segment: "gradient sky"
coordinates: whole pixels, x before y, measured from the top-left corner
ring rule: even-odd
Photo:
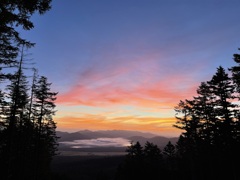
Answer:
[[[59,92],[57,103],[57,112],[55,119],[58,125],[58,130],[67,131],[75,131],[83,129],[97,130],[104,129],[115,129],[147,131],[169,136],[179,135],[180,131],[171,126],[176,122],[174,108],[180,100],[191,99],[200,83],[204,81],[210,80],[219,64],[226,68],[233,66],[232,54],[236,53],[240,45],[239,0],[118,0],[77,0],[65,1],[53,0],[52,9],[43,16],[34,15],[32,19],[36,27],[28,33],[22,32],[23,36],[37,44],[35,48],[29,50],[41,75],[47,76],[52,83],[52,89]]]

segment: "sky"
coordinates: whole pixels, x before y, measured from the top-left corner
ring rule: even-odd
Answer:
[[[32,20],[36,26],[32,31],[22,32],[22,36],[36,43],[35,47],[29,50],[41,75],[47,76],[52,85],[52,90],[59,92],[56,103],[57,111],[55,118],[58,126],[57,130],[71,132],[85,129],[94,130],[105,130],[109,129],[146,131],[166,136],[177,136],[182,132],[172,126],[176,122],[174,108],[180,100],[191,99],[196,93],[196,89],[202,82],[210,80],[219,65],[227,69],[234,65],[233,54],[238,52],[240,45],[239,0],[117,0],[81,0],[61,1],[53,0],[51,10],[43,15],[33,15]]]

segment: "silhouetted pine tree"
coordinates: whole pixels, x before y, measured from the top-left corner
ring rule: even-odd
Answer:
[[[145,144],[143,151],[144,155],[144,167],[147,179],[157,179],[165,176],[164,172],[165,172],[163,161],[163,157],[162,152],[158,147],[158,146],[154,144],[147,141]]]
[[[145,144],[143,152],[145,156],[145,158],[149,159],[149,161],[161,160],[162,158],[162,153],[160,149],[159,149],[157,145],[154,144],[147,141]]]
[[[8,93],[7,97],[9,100],[4,114],[6,117],[6,121],[7,129],[6,127],[7,139],[6,147],[8,162],[7,160],[7,164],[8,178],[14,178],[19,177],[19,174],[22,174],[22,164],[24,160],[23,157],[24,150],[23,145],[25,141],[24,136],[24,131],[25,121],[27,120],[26,111],[26,107],[28,103],[28,93],[27,95],[28,87],[28,82],[22,71],[22,57],[19,65],[18,71],[15,73],[11,79],[11,84],[7,86]]]
[[[0,2],[0,79],[6,75],[1,72],[2,67],[8,67],[13,65],[16,63],[16,59],[19,53],[20,44],[24,44],[28,47],[33,46],[34,44],[21,37],[19,31],[18,33],[17,27],[20,27],[25,30],[31,30],[34,26],[30,19],[32,15],[36,12],[43,14],[51,8],[50,4],[52,0],[36,0],[32,1],[24,0],[4,0]]]
[[[55,153],[57,146],[57,138],[55,130],[56,128],[56,123],[54,122],[52,117],[55,113],[55,106],[54,102],[56,98],[57,93],[51,91],[50,87],[52,83],[48,83],[47,78],[42,75],[37,82],[34,89],[34,97],[33,108],[32,112],[34,121],[36,141],[37,142],[36,146],[35,159],[35,179],[40,179],[45,178],[45,179],[49,176],[50,164],[52,157]]]
[[[239,101],[240,99],[240,54],[236,54],[232,55],[235,57],[233,57],[234,61],[238,64],[235,66],[234,66],[231,68],[230,69],[232,73],[232,78],[236,88],[236,97],[237,97]],[[234,125],[235,123],[234,130],[235,138],[239,147],[239,151],[240,149],[240,144],[239,146],[240,142],[240,112],[238,111],[236,111],[235,114]],[[239,51],[240,49],[240,48],[238,49]]]
[[[240,94],[240,54],[236,54],[232,55],[235,57],[233,57],[234,61],[238,64],[237,65],[230,68],[229,70],[231,70],[232,74],[232,78],[237,87],[237,92],[239,92]],[[238,49],[239,51],[240,49],[240,48]]]
[[[238,110],[237,104],[232,103],[236,96],[235,87],[231,79],[222,67],[220,66],[215,74],[210,81],[201,84],[197,90],[198,96],[193,98],[193,100],[180,101],[179,105],[176,108],[178,122],[174,126],[184,130],[179,140],[177,148],[178,154],[188,162],[183,165],[187,165],[186,169],[190,169],[191,179],[206,179],[225,177],[234,177],[229,175],[231,169],[235,169],[235,162],[230,154],[233,152],[232,148],[235,147],[236,141],[235,133],[236,123],[236,117]],[[229,164],[228,167],[223,168],[220,164]],[[221,175],[214,174],[221,170]],[[200,169],[203,173],[199,173]],[[238,156],[236,153],[234,156]]]
[[[240,176],[237,169],[238,163],[240,160],[240,154],[239,156],[240,148],[240,111],[239,109],[235,111],[233,122],[233,134],[234,140],[232,144],[231,149],[232,149],[231,156],[233,160],[231,163],[233,167],[232,171],[234,172],[234,179],[239,179],[240,177]],[[236,88],[235,90],[236,92],[235,94],[239,103],[240,97],[240,54],[234,54],[233,56],[234,62],[235,60],[236,65],[229,69],[232,73],[232,76],[233,82]],[[239,51],[240,49],[240,48],[238,49]]]
[[[116,175],[116,180],[126,180],[135,179],[146,180],[144,179],[154,180],[160,178],[164,178],[166,174],[165,173],[165,168],[163,162],[161,150],[155,145],[152,143],[146,142],[145,146],[143,148],[139,142],[135,142],[137,143],[131,143],[131,144],[127,149],[128,154],[126,156],[125,160],[118,168]]]
[[[234,130],[234,117],[237,110],[237,105],[232,102],[235,97],[235,87],[232,82],[231,79],[222,67],[219,67],[216,74],[213,77],[211,81],[209,81],[210,87],[213,92],[215,96],[214,109],[217,115],[215,126],[216,131],[213,144],[213,152],[209,153],[216,159],[214,159],[215,167],[219,167],[214,171],[216,172],[218,168],[229,173],[232,171],[229,169],[235,169],[232,162],[235,157],[231,157],[232,149],[235,145]],[[221,167],[217,164],[228,164],[228,166],[224,168]],[[222,176],[227,178],[227,173],[222,173]]]
[[[33,102],[37,105],[40,95],[33,97],[35,93],[39,93],[40,91],[35,90],[36,78],[34,78],[32,91],[29,92],[29,86],[28,81],[22,70],[23,50],[26,46],[28,48],[33,46],[34,44],[25,39],[22,38],[19,33],[17,27],[26,30],[31,30],[34,26],[30,19],[32,15],[36,12],[43,14],[51,8],[50,4],[52,0],[36,0],[32,1],[24,0],[14,0],[10,1],[6,1],[0,1],[0,79],[1,87],[8,87],[0,90],[0,162],[1,175],[0,179],[6,179],[10,180],[17,179],[47,179],[48,178],[41,175],[49,173],[49,162],[55,153],[56,147],[56,136],[55,131],[56,125],[52,118],[54,111],[53,109],[55,106],[54,102],[56,93],[55,94],[47,91],[41,93],[47,93],[44,103],[48,101],[48,103],[42,105],[42,112],[41,116],[35,106],[33,109]],[[40,170],[36,171],[36,152],[40,152],[39,156],[42,162],[39,166]],[[20,62],[16,61],[20,54],[21,58]],[[46,83],[49,91],[50,84]],[[14,72],[17,67],[17,71],[15,74]],[[40,175],[35,178],[36,174]],[[7,71],[3,70],[7,67]],[[42,149],[38,149],[40,145]]]
[[[29,85],[26,77],[23,73],[22,67],[23,57],[22,55],[19,65],[18,70],[11,78],[11,82],[7,87],[1,104],[2,108],[1,117],[1,122],[0,155],[2,175],[3,179],[15,179],[20,178],[28,180],[29,179],[46,179],[48,176],[50,171],[49,164],[53,155],[55,155],[57,145],[56,142],[56,132],[55,134],[56,125],[52,118],[55,112],[54,110],[55,106],[54,101],[57,94],[50,91],[50,83],[47,82],[47,78],[41,77],[37,83],[35,74],[34,74],[32,87],[29,98]]]
[[[127,179],[125,180],[136,179],[141,179],[143,178],[142,175],[144,169],[143,166],[143,159],[144,155],[143,152],[143,148],[139,142],[133,143],[132,141],[131,144],[126,150],[128,153],[125,158],[125,161],[121,164],[119,166],[116,175],[116,180],[120,180]]]
[[[166,157],[166,158],[170,159],[168,158],[175,158],[176,156],[175,146],[170,142],[172,141],[169,141],[165,147],[164,146],[163,153]]]

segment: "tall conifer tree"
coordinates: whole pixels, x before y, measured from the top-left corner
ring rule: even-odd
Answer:
[[[35,161],[36,159],[35,168],[35,179],[41,179],[40,177],[48,177],[47,171],[48,173],[52,155],[54,157],[57,146],[57,138],[55,130],[56,128],[56,123],[54,122],[52,117],[55,113],[55,103],[57,92],[51,92],[50,85],[51,87],[51,83],[48,83],[47,78],[42,75],[36,83],[35,88],[33,92],[34,94],[33,111],[32,111],[35,124],[36,134],[36,142],[37,140],[36,148]]]

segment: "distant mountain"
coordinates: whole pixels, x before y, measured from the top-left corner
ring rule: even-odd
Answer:
[[[57,131],[57,136],[61,137],[60,138],[59,141],[69,141],[85,139],[89,139],[104,138],[117,138],[119,137],[128,139],[130,137],[137,136],[141,136],[147,138],[152,138],[158,135],[156,135],[156,134],[140,132],[139,131],[135,131],[117,130],[110,130],[102,131],[104,130],[99,131],[81,130],[82,131],[73,132],[73,133]]]
[[[150,138],[148,138],[140,136],[134,136],[127,138],[133,142],[137,142],[137,140],[140,144],[144,145]]]
[[[102,132],[102,133],[111,135],[113,138],[116,137],[128,138],[134,136],[141,136],[147,138],[151,138],[157,136],[156,134],[151,133],[147,133],[138,131],[134,131],[120,130],[107,130],[105,131],[101,130],[103,131],[99,131],[97,132]]]
[[[90,137],[84,134],[82,134],[78,132],[71,133],[58,131],[56,133],[59,138],[58,142],[59,140],[59,142],[66,141],[80,140],[85,139],[92,139],[92,137]]]
[[[88,137],[92,139],[103,137],[111,137],[111,135],[109,134],[103,133],[105,132],[97,131],[83,130],[76,132],[79,133]]]
[[[139,141],[142,146],[148,141],[157,145],[161,148],[163,147],[170,141],[174,144],[177,142],[178,138],[170,138],[159,136],[155,134],[136,131],[115,130],[110,130],[102,131],[104,130],[98,131],[82,130],[80,131],[71,133],[67,132],[65,132],[57,131],[57,136],[59,136],[60,137],[59,142],[69,141],[80,140],[85,140],[101,138],[124,138],[129,140],[130,141],[135,142]]]

